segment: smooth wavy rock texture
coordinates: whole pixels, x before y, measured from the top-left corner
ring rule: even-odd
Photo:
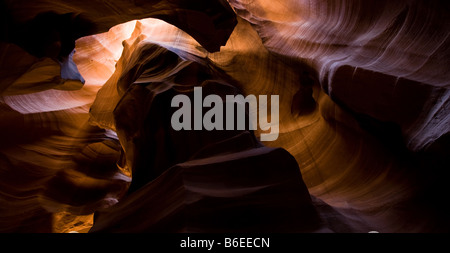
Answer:
[[[444,1],[408,1],[304,0],[298,1],[228,0],[237,17],[225,1],[192,1],[192,5],[169,1],[77,1],[70,3],[43,1],[4,1],[4,28],[0,50],[0,113],[0,232],[159,232],[284,231],[319,232],[448,232],[447,182],[450,153],[449,130],[450,31],[449,4]],[[258,142],[262,130],[237,132],[177,132],[170,128],[170,98],[175,94],[187,94],[200,85],[219,95],[231,93],[262,95],[279,95],[279,138],[273,142]],[[45,30],[50,21],[55,19],[67,25]],[[234,221],[229,223],[213,223],[222,218]],[[209,2],[209,8],[200,5]]]
[[[317,70],[321,86],[332,98],[356,113],[361,113],[383,121],[394,122],[401,127],[402,133],[409,148],[413,150],[423,149],[448,132],[450,118],[448,114],[450,78],[448,68],[450,49],[449,27],[450,21],[448,14],[450,6],[446,1],[359,1],[346,0],[338,1],[303,1],[289,0],[277,5],[264,0],[247,1],[229,0],[239,15],[250,22],[258,32],[266,47],[273,53],[302,60],[306,62]]]

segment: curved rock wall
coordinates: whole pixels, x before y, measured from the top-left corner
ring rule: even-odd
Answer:
[[[450,45],[449,30],[450,20],[448,16],[449,4],[444,1],[356,1],[351,0],[333,1],[283,1],[283,4],[276,5],[264,0],[249,1],[229,0],[240,16],[249,21],[258,32],[266,47],[273,53],[302,60],[314,67],[317,71],[322,88],[336,101],[355,112],[365,114],[382,121],[394,122],[401,127],[405,141],[411,150],[421,150],[449,131],[448,105],[450,80],[448,65]]]
[[[417,232],[448,231],[447,208],[441,203],[446,196],[445,179],[448,175],[449,88],[449,4],[444,1],[285,1],[281,4],[260,0],[249,1],[229,0],[238,15],[238,23],[221,52],[210,53],[204,41],[162,21],[154,19],[132,21],[113,28],[107,32],[77,39],[74,53],[66,58],[39,58],[11,43],[2,43],[1,78],[2,145],[0,231],[56,231],[83,230],[90,226],[90,217],[72,215],[88,214],[114,204],[122,197],[129,182],[130,168],[115,166],[125,158],[119,154],[122,147],[115,133],[114,109],[130,84],[143,77],[146,82],[157,82],[176,73],[177,66],[168,65],[156,76],[144,76],[149,66],[142,64],[153,56],[139,49],[154,43],[173,52],[185,60],[207,64],[222,71],[235,81],[244,94],[280,94],[280,134],[278,140],[263,145],[285,148],[296,160],[325,231],[345,232],[378,230],[382,232]],[[96,17],[92,20],[107,27],[142,16],[126,15],[112,5],[110,19]],[[52,8],[89,14],[88,5],[79,7],[75,3],[65,5],[51,4]],[[34,16],[26,9],[14,4],[14,15],[25,19]],[[227,31],[233,23],[226,23],[221,29]],[[69,73],[63,77],[60,66]],[[42,4],[32,10],[39,12]],[[144,73],[135,70],[144,67]]]

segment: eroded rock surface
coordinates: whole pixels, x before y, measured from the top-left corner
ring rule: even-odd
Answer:
[[[77,33],[59,33],[57,28],[38,33],[31,41],[23,34],[2,33],[0,79],[1,100],[0,232],[65,232],[76,229],[77,217],[99,211],[98,223],[92,231],[113,231],[114,224],[134,224],[124,210],[130,203],[141,202],[143,206],[160,200],[163,182],[176,181],[169,190],[181,213],[195,210],[213,211],[208,203],[214,188],[211,184],[191,190],[203,180],[186,177],[195,170],[203,175],[205,167],[186,166],[197,159],[190,159],[188,144],[203,146],[189,139],[172,138],[186,145],[160,146],[171,141],[152,139],[142,133],[155,134],[163,130],[164,136],[172,136],[171,129],[163,124],[157,130],[146,117],[145,109],[152,92],[164,94],[173,88],[173,82],[202,83],[199,79],[186,78],[181,70],[200,64],[214,70],[207,78],[219,79],[233,86],[245,95],[280,95],[280,137],[274,142],[261,143],[267,147],[251,146],[262,158],[291,157],[270,147],[286,149],[296,160],[301,175],[294,173],[294,164],[284,167],[276,174],[271,162],[258,164],[233,146],[226,149],[241,159],[256,166],[247,166],[245,172],[256,174],[257,167],[266,168],[267,174],[260,178],[244,177],[263,188],[268,179],[290,175],[299,179],[278,184],[281,195],[299,199],[298,205],[291,206],[300,213],[293,220],[316,216],[315,227],[298,227],[301,231],[367,232],[375,229],[381,232],[448,232],[448,206],[444,202],[448,193],[446,182],[449,175],[449,5],[446,1],[284,1],[282,5],[272,1],[229,0],[237,14],[238,25],[224,1],[210,1],[213,8],[200,16],[196,5],[181,7],[190,11],[173,12],[175,1],[115,1],[98,12],[100,1],[62,3],[45,1],[6,1],[4,29],[33,20],[36,14],[54,11],[43,18],[54,16],[70,24],[81,24]],[[170,227],[171,231],[214,231],[220,225],[208,227],[207,219],[198,221],[194,214],[190,224],[181,222]],[[254,207],[261,202],[257,191],[241,192],[236,196],[249,197],[249,212],[268,210]],[[133,141],[152,140],[143,146],[136,146],[128,155],[139,153],[138,164],[128,163],[135,156],[127,156],[133,130],[139,133]],[[155,174],[138,176],[136,171],[131,184],[133,188],[126,194],[133,171],[160,170]],[[131,21],[112,28],[113,25],[144,17],[158,17],[178,26],[178,28],[158,19]],[[189,196],[203,196],[187,205],[185,196],[176,195],[178,188]],[[157,225],[167,221],[150,219],[145,227],[158,231]],[[214,28],[208,22],[190,22],[204,16],[215,17]],[[155,214],[177,214],[177,211],[162,208],[149,210]],[[217,174],[209,175],[212,179],[220,175],[228,177],[233,170],[219,170]],[[158,121],[171,116],[161,109],[157,115]],[[104,32],[76,40],[75,52],[71,42],[83,35]],[[316,210],[305,214],[301,202]],[[228,215],[219,203],[217,215]],[[27,24],[39,28],[39,19]],[[141,101],[143,104],[128,104],[120,101]],[[213,167],[209,157],[202,164]],[[254,223],[245,228],[255,228],[262,224]],[[268,198],[269,207],[278,201]],[[121,219],[111,219],[115,211]],[[285,192],[291,186],[297,193]],[[132,100],[131,93],[143,100]],[[256,140],[262,131],[254,131]],[[165,6],[159,13],[155,8]],[[233,206],[245,205],[237,201]],[[86,232],[86,225],[78,226]]]

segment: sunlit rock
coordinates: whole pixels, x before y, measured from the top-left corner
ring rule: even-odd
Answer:
[[[194,66],[215,70],[208,77],[233,86],[244,95],[280,95],[280,128],[278,140],[248,150],[286,150],[278,160],[296,160],[300,174],[293,173],[294,164],[276,172],[277,163],[250,162],[234,145],[220,150],[219,157],[232,153],[248,164],[246,168],[255,178],[245,176],[245,184],[267,185],[258,178],[258,168],[266,168],[271,179],[292,175],[299,179],[275,185],[297,187],[297,193],[289,194],[315,211],[303,214],[304,207],[296,206],[299,218],[290,213],[293,223],[316,213],[313,229],[299,226],[288,231],[335,232],[425,232],[448,231],[448,209],[445,204],[449,161],[449,30],[448,3],[444,1],[326,1],[256,1],[228,0],[236,16],[225,1],[206,1],[210,6],[203,11],[198,1],[191,1],[174,12],[175,1],[124,1],[72,3],[41,1],[4,1],[0,57],[0,138],[0,232],[87,232],[93,224],[93,231],[112,231],[115,223],[129,226],[124,231],[138,231],[131,213],[143,211],[125,208],[136,201],[144,207],[171,195],[182,213],[206,206],[205,198],[214,190],[210,185],[201,185],[203,181],[232,173],[224,169],[209,176],[204,170],[187,166],[192,161],[189,147],[202,144],[195,135],[174,138],[181,143],[170,147],[171,141],[148,137],[173,131],[167,123],[156,129],[148,115],[156,116],[159,121],[171,116],[167,106],[153,114],[146,111],[154,94],[168,95],[176,83],[199,84],[203,81],[186,74],[198,71]],[[173,223],[170,231],[193,231],[196,223],[205,232],[223,230],[194,213],[188,226]],[[250,211],[262,199],[254,198],[255,188],[248,192],[240,192],[240,197],[253,196],[250,202],[234,202],[233,207],[248,205]],[[178,189],[202,198],[188,205],[174,192]],[[168,202],[159,209],[150,209],[149,213],[165,215],[176,214]],[[152,217],[143,223],[149,231],[163,231],[153,224],[166,224]],[[183,182],[179,181],[193,170],[204,176]],[[214,169],[214,155],[209,153],[204,164]],[[233,192],[237,184],[219,189],[221,194]],[[257,129],[250,138],[257,140],[262,132]],[[92,222],[92,212],[98,212],[98,224]],[[224,215],[223,206],[217,205],[218,216]],[[276,199],[266,198],[269,208]],[[164,188],[172,180],[178,182]],[[120,219],[111,219],[115,212]],[[253,228],[262,225],[255,221]]]

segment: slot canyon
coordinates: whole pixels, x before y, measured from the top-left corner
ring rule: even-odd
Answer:
[[[0,233],[37,233],[246,232],[366,233],[424,233],[449,232],[450,225],[447,182],[450,176],[450,2],[441,0],[282,0],[117,0],[111,1],[89,0],[1,0],[0,85]],[[177,109],[171,103],[173,97],[181,94],[193,99],[193,87],[202,87],[204,95],[279,96],[278,137],[273,141],[262,141],[261,136],[268,129],[202,130],[173,130],[170,119]],[[269,118],[276,119],[268,105]]]

